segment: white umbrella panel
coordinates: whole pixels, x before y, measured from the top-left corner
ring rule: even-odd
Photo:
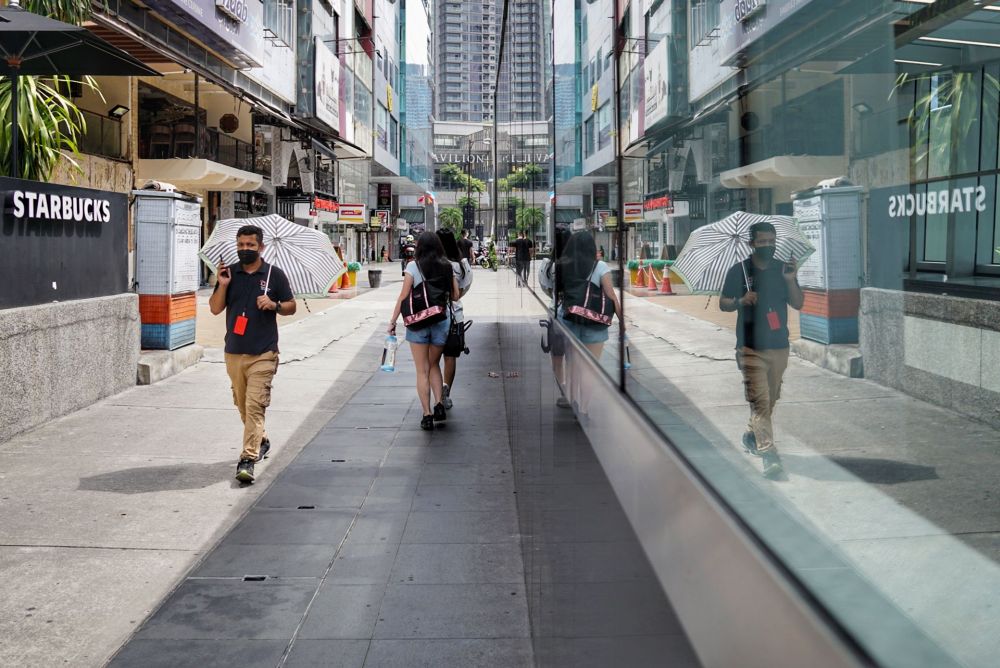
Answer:
[[[752,251],[749,245],[749,229],[755,222],[769,222],[776,228],[776,242],[775,259],[781,262],[790,262],[793,258],[798,266],[816,250],[802,233],[794,218],[786,216],[753,214],[738,211],[723,219],[697,229],[692,233],[672,267],[694,294],[717,294],[722,288],[726,275],[731,268],[747,259]]]
[[[346,271],[343,263],[333,250],[330,240],[320,231],[291,222],[276,214],[261,217],[241,219],[228,219],[218,221],[210,237],[199,253],[202,260],[216,272],[220,259],[227,265],[235,264],[238,260],[236,241],[237,231],[245,225],[254,225],[262,229],[264,237],[264,250],[262,256],[265,261],[283,270],[296,297],[325,297],[331,286]]]

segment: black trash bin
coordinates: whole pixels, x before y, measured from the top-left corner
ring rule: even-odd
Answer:
[[[381,284],[382,270],[370,269],[368,272],[368,276],[369,284],[371,288],[379,288]]]

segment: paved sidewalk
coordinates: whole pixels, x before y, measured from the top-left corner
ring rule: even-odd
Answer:
[[[428,433],[419,429],[421,410],[414,394],[414,372],[405,353],[395,373],[378,372],[321,430],[277,478],[238,525],[190,575],[113,661],[111,666],[202,666],[217,662],[246,666],[530,666],[532,655],[506,414],[477,410],[480,405],[503,406],[503,385],[489,379],[488,372],[500,368],[495,325],[482,323],[470,330],[470,345],[477,354],[462,359],[449,426]],[[363,358],[375,357],[382,344],[380,334],[369,339]]]
[[[269,433],[276,448],[259,470],[259,484],[242,490],[233,479],[242,428],[232,400],[224,367],[209,349],[204,362],[158,384],[134,388],[0,444],[0,638],[0,666],[101,666],[184,574],[253,503],[274,476],[337,411],[374,370],[374,360],[362,359],[357,367],[349,366],[388,315],[397,290],[391,286],[343,301],[328,311],[281,328],[282,363],[275,379],[273,404],[268,412]]]

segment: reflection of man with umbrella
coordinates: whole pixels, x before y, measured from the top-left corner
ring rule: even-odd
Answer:
[[[742,441],[749,452],[763,456],[764,477],[774,478],[783,472],[780,458],[774,445],[771,417],[780,393],[782,378],[788,363],[789,351],[787,320],[787,307],[802,308],[804,297],[798,282],[794,254],[788,257],[789,262],[781,262],[775,259],[777,236],[775,226],[771,222],[759,221],[749,226],[751,257],[732,266],[726,275],[720,297],[721,311],[738,311],[737,330],[737,362],[743,375],[746,397],[751,409],[751,417]]]
[[[264,424],[265,409],[270,405],[271,383],[278,366],[278,341],[277,314],[290,315],[296,313],[296,305],[288,279],[282,270],[263,261],[263,231],[257,226],[245,225],[236,232],[236,249],[239,262],[228,267],[221,255],[217,273],[217,284],[209,302],[212,314],[217,315],[226,309],[227,331],[225,342],[225,358],[227,371],[231,380],[234,399],[244,425],[243,446],[237,468],[236,478],[242,483],[252,483],[254,479],[254,464],[265,457],[270,447]]]

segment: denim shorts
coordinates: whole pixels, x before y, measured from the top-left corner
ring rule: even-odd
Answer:
[[[446,342],[450,326],[450,316],[443,321],[421,329],[417,330],[406,329],[405,340],[411,343],[422,344],[428,344],[443,347]]]
[[[609,338],[609,328],[599,325],[586,325],[568,321],[562,315],[558,315],[560,321],[582,344],[593,344],[606,342]]]

